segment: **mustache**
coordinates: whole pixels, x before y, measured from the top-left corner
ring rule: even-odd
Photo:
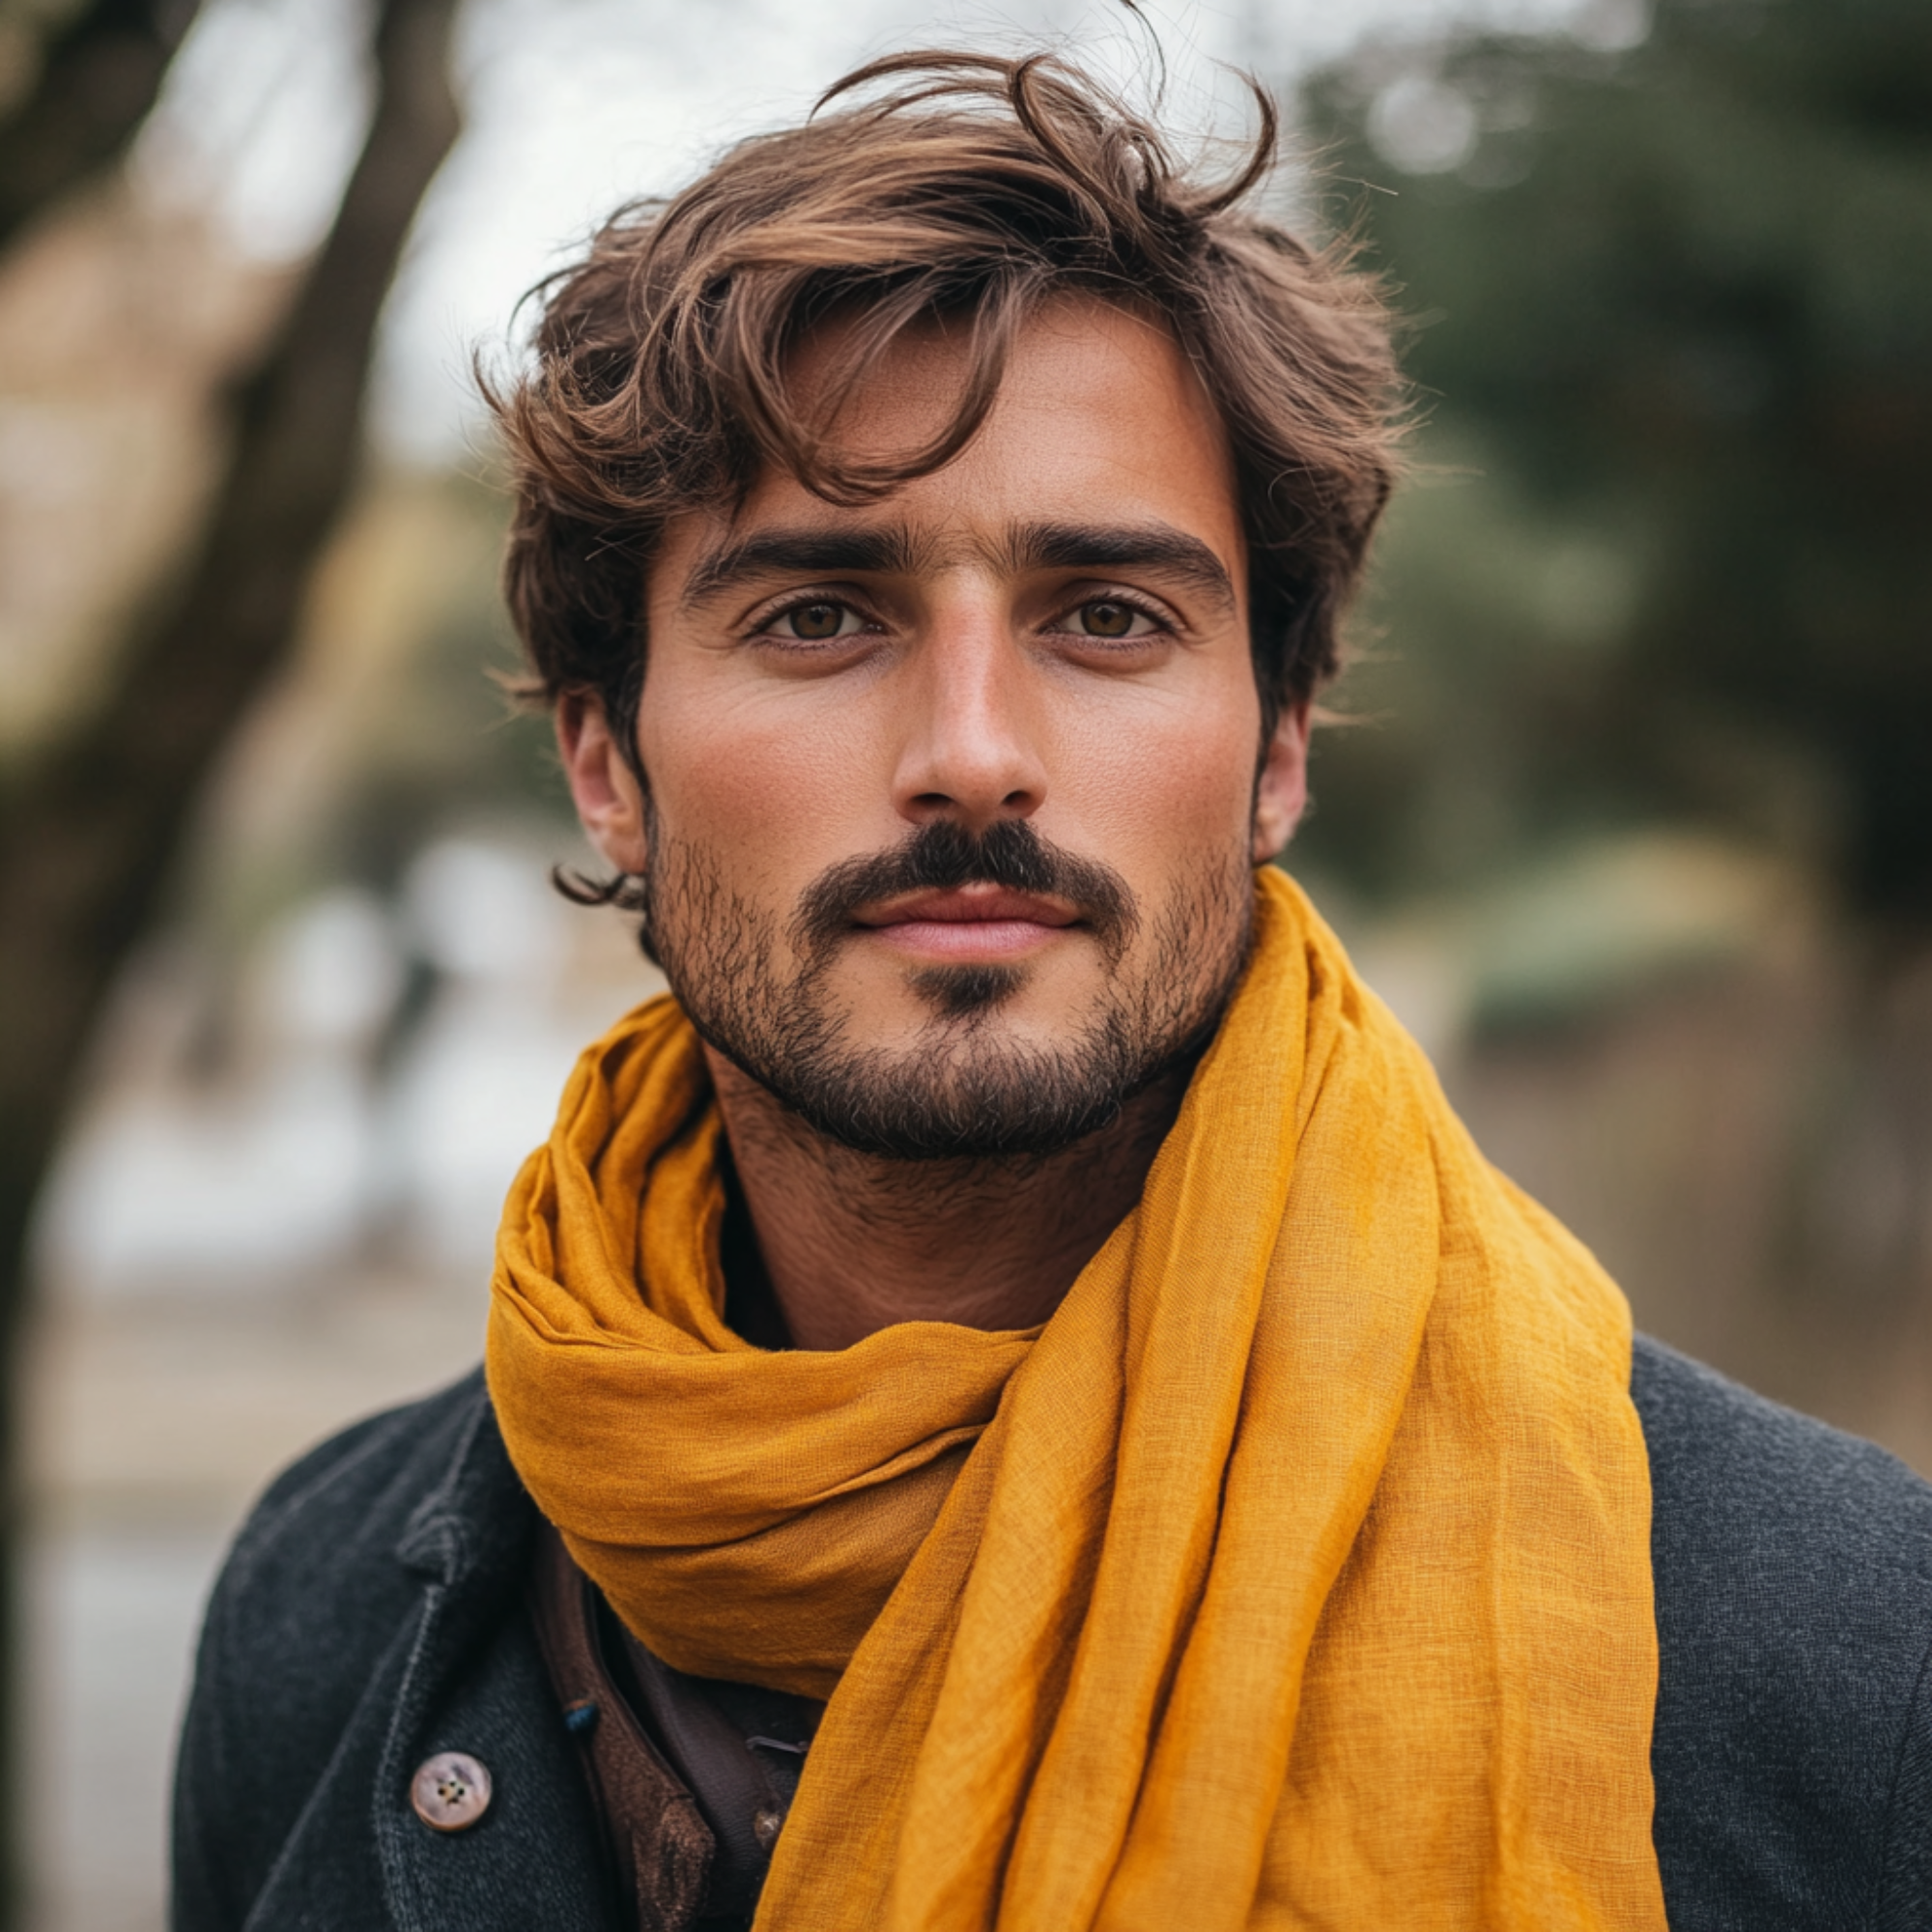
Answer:
[[[1134,895],[1119,873],[1101,862],[1069,853],[1041,837],[1027,819],[998,820],[978,835],[952,819],[935,819],[918,829],[903,844],[890,851],[844,860],[828,868],[802,894],[792,933],[801,954],[819,959],[848,932],[861,906],[910,892],[952,890],[970,884],[986,884],[1015,892],[1062,899],[1073,905],[1094,932],[1111,965],[1122,952],[1140,923]]]

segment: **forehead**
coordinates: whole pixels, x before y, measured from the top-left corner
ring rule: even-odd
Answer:
[[[706,555],[767,524],[833,529],[889,526],[915,538],[899,550],[916,570],[1012,558],[1029,553],[1014,533],[1047,525],[1178,528],[1208,547],[1236,584],[1244,583],[1246,560],[1230,442],[1221,416],[1179,345],[1160,324],[1096,298],[1065,298],[1043,306],[1018,331],[996,402],[978,435],[951,464],[860,506],[827,503],[786,471],[767,470],[736,507],[674,518],[664,532],[651,587],[676,595]],[[908,328],[867,374],[833,419],[831,438],[849,457],[879,460],[912,449],[943,430],[955,411],[968,363],[967,324],[934,322]],[[792,377],[806,399],[837,360],[839,343],[836,322],[801,347]]]

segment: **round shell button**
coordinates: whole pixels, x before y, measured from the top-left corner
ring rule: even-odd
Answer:
[[[417,1768],[411,1786],[411,1801],[417,1817],[429,1828],[443,1833],[461,1832],[475,1824],[488,1809],[493,1793],[489,1772],[479,1761],[464,1752],[451,1751],[435,1754]]]

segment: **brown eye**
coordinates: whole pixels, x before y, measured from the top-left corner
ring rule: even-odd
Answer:
[[[815,603],[798,607],[787,613],[787,620],[794,635],[805,640],[823,640],[838,636],[845,613],[843,606],[833,603]]]
[[[1082,605],[1080,613],[1086,634],[1099,638],[1116,639],[1129,636],[1138,612],[1131,607],[1120,602],[1101,600]]]

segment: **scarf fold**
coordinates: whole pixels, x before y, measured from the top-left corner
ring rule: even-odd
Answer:
[[[550,1141],[523,1167],[504,1212],[489,1329],[489,1383],[513,1462],[575,1556],[643,1642],[680,1669],[830,1698],[756,1915],[760,1932],[1091,1932],[1663,1927],[1647,1762],[1656,1680],[1646,1447],[1629,1397],[1629,1310],[1586,1250],[1480,1158],[1423,1059],[1291,882],[1263,873],[1251,963],[1132,1211],[1037,1332],[905,1322],[839,1352],[763,1352],[722,1320],[720,1126],[696,1036],[668,999],[641,1007],[579,1060]]]

